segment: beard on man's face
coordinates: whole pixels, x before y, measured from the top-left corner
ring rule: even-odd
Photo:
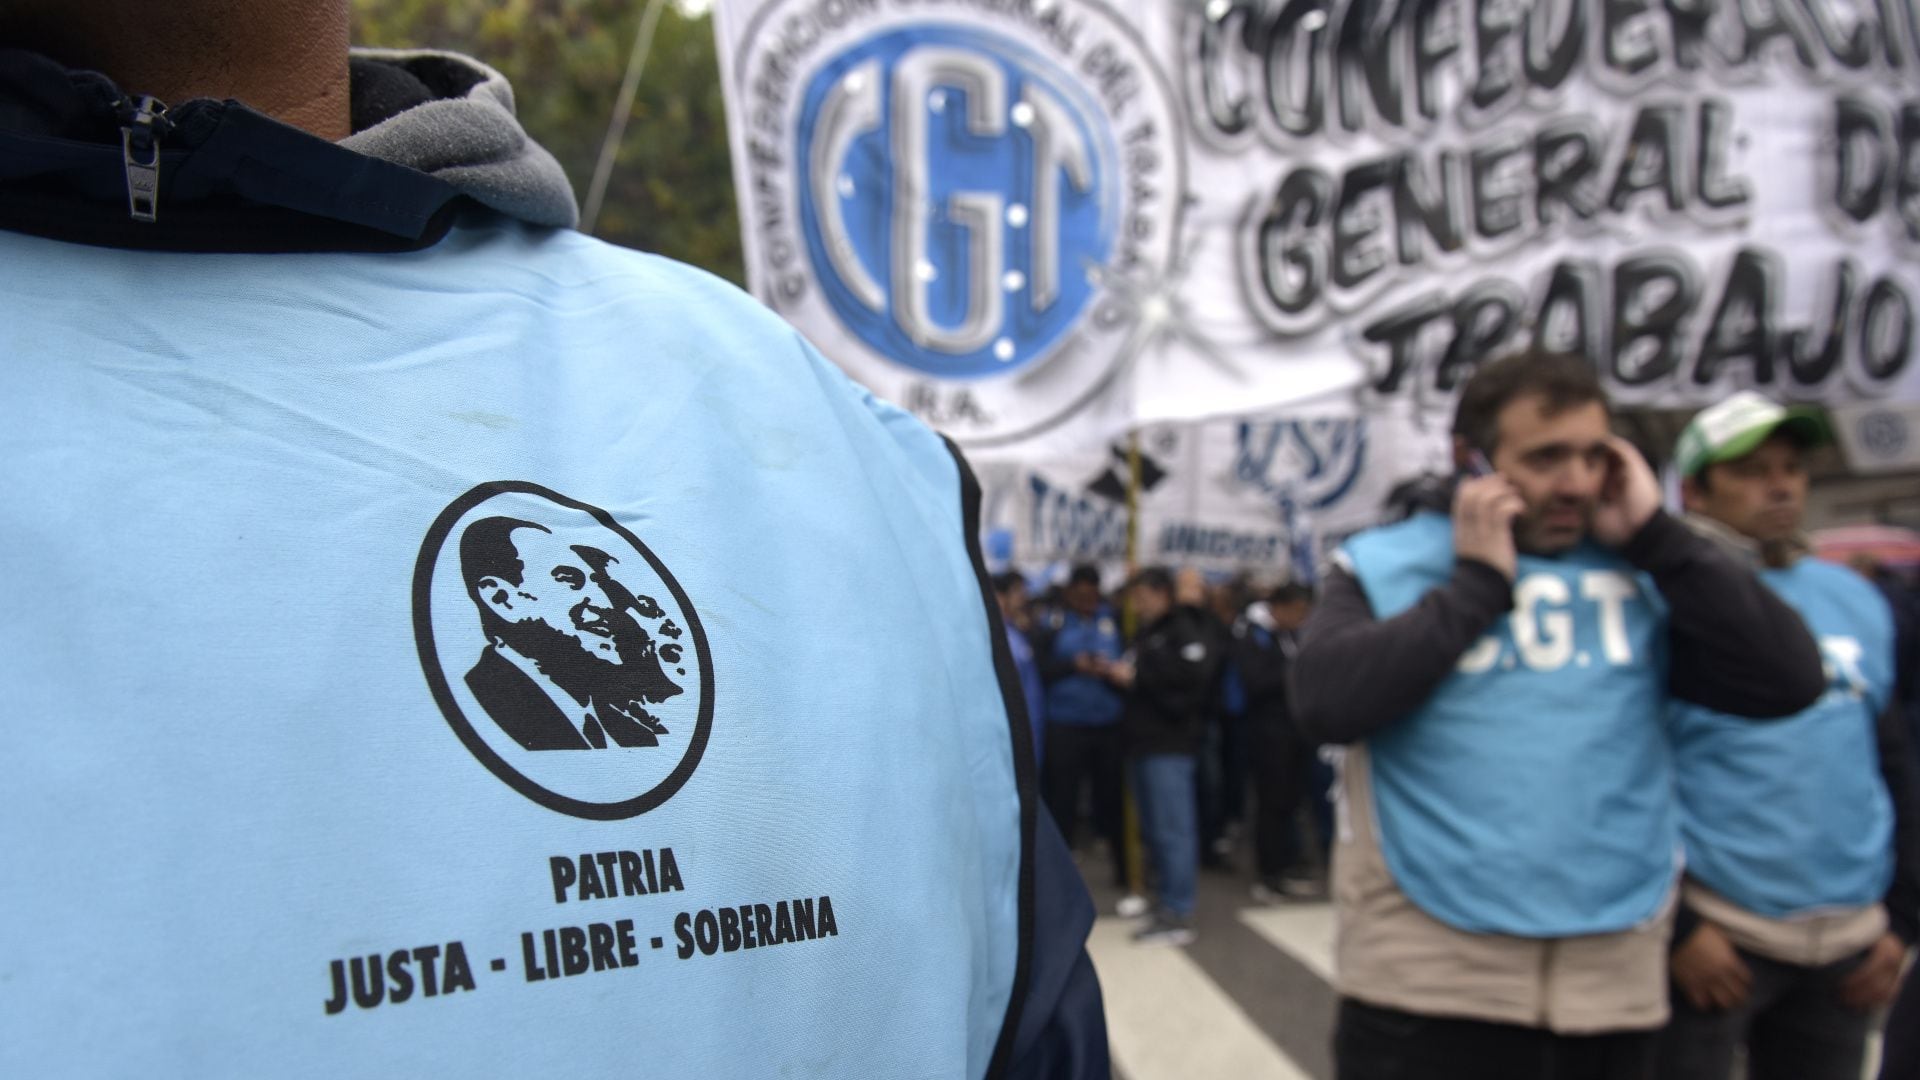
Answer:
[[[1516,522],[1516,545],[1520,550],[1536,554],[1558,554],[1574,547],[1586,536],[1590,528],[1597,500],[1566,496],[1550,496],[1539,504],[1530,506]]]
[[[599,625],[608,630],[620,663],[616,663],[583,646],[575,634],[555,627],[543,619],[530,618],[504,627],[500,635],[504,644],[534,661],[539,670],[577,701],[637,708],[642,704],[657,704],[683,692],[661,668],[656,646],[646,629],[624,609],[593,609]],[[576,623],[581,622],[578,609],[572,613]]]

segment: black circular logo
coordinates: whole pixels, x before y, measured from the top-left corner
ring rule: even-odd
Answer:
[[[503,782],[544,807],[598,821],[631,818],[663,804],[687,781],[702,757],[711,729],[714,681],[708,644],[695,608],[669,570],[642,541],[605,511],[533,484],[507,481],[479,485],[441,512],[422,545],[414,576],[414,630],[423,672],[447,721],[466,748]]]

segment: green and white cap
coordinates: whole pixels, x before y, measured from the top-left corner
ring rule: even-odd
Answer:
[[[1807,447],[1821,446],[1831,441],[1831,432],[1820,410],[1808,406],[1783,406],[1754,391],[1740,391],[1700,411],[1682,431],[1674,451],[1674,463],[1681,476],[1693,476],[1707,466],[1740,458],[1754,451],[1778,430],[1785,429]]]

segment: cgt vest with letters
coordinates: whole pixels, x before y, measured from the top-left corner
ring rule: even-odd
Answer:
[[[1893,812],[1879,766],[1875,722],[1888,703],[1894,682],[1892,613],[1882,595],[1868,582],[1846,569],[1805,557],[1789,568],[1763,570],[1759,576],[1799,613],[1821,645],[1830,689],[1813,707],[1785,719],[1756,724],[1676,701],[1671,714],[1683,838],[1689,875],[1747,911],[1773,918],[1879,903],[1893,874]]]
[[[1520,555],[1512,611],[1468,650],[1420,710],[1368,741],[1382,851],[1397,884],[1422,910],[1457,929],[1544,939],[1625,930],[1656,915],[1674,887],[1678,830],[1670,788],[1671,762],[1661,722],[1666,700],[1665,606],[1649,581],[1613,553],[1587,543],[1557,558]],[[1402,523],[1361,534],[1346,544],[1346,558],[1380,620],[1400,614],[1450,578],[1455,564],[1450,519],[1424,513]]]
[[[774,317],[705,274],[579,236],[474,214],[432,247],[410,253],[190,254],[112,250],[0,232],[0,688],[0,758],[8,767],[0,816],[0,1075],[982,1077],[996,1063],[1025,952],[1031,744],[978,560],[972,479],[937,435],[851,384]]]

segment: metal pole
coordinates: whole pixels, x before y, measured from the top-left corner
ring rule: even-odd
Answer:
[[[620,144],[623,138],[665,0],[650,0],[639,25],[630,53],[627,69],[606,134],[602,142],[582,216],[581,230],[591,236],[594,231]]]
[[[1132,783],[1127,783],[1124,807],[1123,841],[1129,894],[1138,896],[1145,894],[1144,852],[1137,798]],[[1142,480],[1142,462],[1137,431],[1130,431],[1128,437],[1128,459],[1126,569],[1129,581],[1137,571],[1139,558],[1139,503]],[[1122,595],[1122,628],[1128,642],[1133,642],[1136,629],[1136,615],[1129,589]]]

